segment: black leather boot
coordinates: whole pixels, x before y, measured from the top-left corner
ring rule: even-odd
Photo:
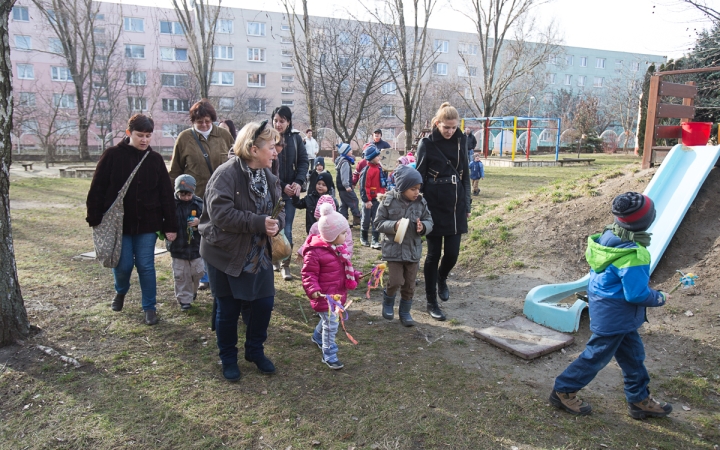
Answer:
[[[399,316],[401,324],[406,327],[411,327],[415,325],[415,323],[410,314],[412,304],[413,300],[407,300],[401,299],[399,305]]]
[[[386,291],[383,291],[382,315],[382,317],[388,320],[394,320],[394,310],[393,310],[395,302],[395,296],[391,297],[387,295]]]
[[[114,311],[118,312],[122,310],[124,305],[125,294],[121,294],[117,293],[115,297],[111,303],[111,309]]]
[[[368,237],[369,231],[367,230],[361,230],[361,237],[360,241],[362,246],[368,247],[370,246],[370,242],[368,241]]]
[[[447,278],[438,278],[438,295],[441,301],[448,301],[449,299],[449,289],[447,285]]]
[[[427,311],[433,319],[440,321],[445,321],[446,317],[440,308],[437,301],[436,294],[434,293],[427,293]]]

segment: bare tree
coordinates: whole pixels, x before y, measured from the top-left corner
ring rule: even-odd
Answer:
[[[707,0],[681,0],[681,2],[695,8],[700,11],[714,22],[720,22],[720,10],[712,7],[707,4],[711,3]]]
[[[192,69],[192,73],[196,81],[199,92],[201,98],[209,98],[215,60],[213,56],[216,35],[222,0],[218,0],[217,6],[210,6],[209,0],[172,0],[173,7],[184,30],[190,51],[190,62]]]
[[[642,89],[642,81],[638,76],[638,72],[624,66],[620,71],[619,76],[610,80],[604,100],[606,104],[607,111],[611,119],[618,123],[626,134],[626,138],[623,147],[625,153],[628,153],[629,136],[634,133],[634,125],[637,119],[638,105]]]
[[[366,10],[378,24],[369,24],[371,28],[380,28],[382,33],[366,33],[372,38],[378,53],[383,56],[393,81],[386,84],[384,89],[385,93],[397,91],[401,99],[403,108],[402,120],[405,132],[405,148],[409,150],[414,139],[414,129],[428,82],[428,73],[438,53],[430,47],[428,23],[438,0],[412,0],[408,6],[403,0],[382,0],[383,9],[382,13],[365,5]]]
[[[13,119],[12,76],[8,27],[9,23],[9,15],[15,0],[0,2],[0,40],[2,44],[2,54],[0,58],[0,139],[2,139],[2,147],[0,151],[0,206],[2,210],[0,217],[0,347],[7,345],[29,334],[29,323],[20,288],[15,257],[11,224],[9,190],[10,185],[9,176],[12,148],[11,135]]]
[[[480,75],[477,80],[471,76],[467,78],[475,107],[485,116],[494,116],[502,105],[504,114],[514,113],[521,105],[526,105],[532,92],[539,92],[544,82],[543,65],[555,58],[558,51],[559,40],[555,26],[551,23],[545,30],[539,30],[534,18],[530,13],[533,8],[551,0],[465,0],[469,7],[459,11],[473,22],[477,32],[480,60],[474,67],[481,66]],[[462,49],[459,53],[468,71],[472,70],[474,61],[471,56],[477,49]]]
[[[75,89],[78,122],[78,149],[81,159],[86,160],[90,157],[88,147],[88,131],[92,123],[96,110],[106,88],[98,85],[99,78],[108,73],[109,64],[115,54],[121,31],[120,24],[112,25],[104,21],[100,27],[97,18],[101,3],[93,0],[32,0],[49,24],[50,28],[59,39],[62,47],[62,52]]]
[[[316,33],[311,22],[308,12],[307,0],[300,0],[302,4],[302,15],[298,14],[294,0],[280,0],[288,17],[288,22],[292,43],[294,68],[304,93],[308,113],[308,117],[311,129],[316,130],[317,126],[318,112],[317,113],[316,76],[317,54],[314,42]]]

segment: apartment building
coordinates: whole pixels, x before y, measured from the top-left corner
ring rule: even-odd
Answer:
[[[188,109],[197,98],[191,98],[192,73],[187,38],[174,9],[101,2],[94,23],[93,33],[99,43],[112,40],[119,33],[114,69],[119,75],[117,95],[125,98],[122,109],[109,118],[98,115],[90,126],[89,146],[92,153],[99,154],[104,146],[103,137],[117,139],[122,133],[127,118],[134,112],[145,112],[156,120],[152,148],[169,153],[179,132],[190,125]],[[267,118],[274,107],[284,105],[291,107],[295,114],[294,128],[304,128],[304,103],[293,66],[290,30],[286,16],[281,13],[223,7],[218,20],[213,51],[214,65],[210,95],[221,119],[242,113],[246,120]],[[77,106],[71,76],[62,56],[62,44],[50,25],[53,16],[48,17],[29,0],[17,0],[10,17],[10,37],[14,93],[21,106],[16,114],[15,153],[39,152],[42,142],[38,136],[51,131],[48,117],[53,116],[55,145],[61,152],[72,153],[77,144]],[[569,47],[562,47],[562,54],[550,59],[546,65],[546,88],[532,96],[536,103],[532,110],[539,112],[557,90],[603,92],[612,76],[643,76],[648,64],[666,61],[662,56]],[[430,73],[436,80],[477,77],[480,64],[475,34],[433,29],[430,36],[438,54]],[[380,90],[389,100],[381,107],[378,126],[385,130],[384,137],[391,142],[402,130],[400,104],[391,82]]]

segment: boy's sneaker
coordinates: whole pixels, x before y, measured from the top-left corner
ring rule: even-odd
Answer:
[[[561,393],[553,390],[549,398],[550,403],[557,408],[562,409],[572,414],[581,416],[590,414],[592,410],[591,405],[577,397],[577,392],[567,393]]]
[[[377,250],[381,249],[382,247],[381,243],[377,240],[373,239],[371,244],[370,247]]]
[[[370,243],[367,239],[361,238],[360,241],[361,245],[365,247],[370,247]]]
[[[318,348],[322,351],[322,343],[317,341],[316,340],[314,336],[311,336],[311,341],[315,344],[316,344]]]
[[[189,303],[184,303],[180,305],[181,310],[183,311],[187,311],[191,309],[191,304]]]
[[[628,402],[628,411],[630,416],[635,419],[644,419],[648,417],[665,417],[672,412],[672,405],[665,402],[659,402],[651,397],[648,397],[641,402],[635,403]]]
[[[324,363],[329,367],[334,370],[338,370],[343,368],[345,366],[338,360],[332,362],[323,360]]]

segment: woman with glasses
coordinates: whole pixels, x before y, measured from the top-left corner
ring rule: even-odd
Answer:
[[[264,354],[264,345],[274,303],[275,290],[270,237],[278,234],[284,227],[285,215],[282,210],[274,219],[272,214],[274,207],[282,197],[279,179],[271,172],[272,162],[278,158],[275,146],[280,140],[279,133],[264,121],[260,123],[251,122],[240,130],[234,148],[234,156],[216,170],[208,182],[205,194],[205,208],[200,219],[199,230],[201,234],[200,253],[206,262],[212,291],[216,302],[215,325],[217,341],[224,377],[229,381],[236,381],[241,377],[238,362],[238,320],[241,316],[246,328],[244,359],[255,364],[260,372],[266,374],[275,373],[275,366]]]
[[[176,139],[169,172],[172,185],[174,187],[175,179],[181,175],[191,175],[196,181],[195,195],[203,199],[207,182],[214,171],[222,164],[228,160],[228,149],[232,147],[234,141],[229,131],[214,125],[217,120],[217,114],[211,103],[204,99],[195,103],[190,109],[189,113],[192,126],[180,133]],[[205,290],[209,288],[207,274],[200,281],[199,290]]]

